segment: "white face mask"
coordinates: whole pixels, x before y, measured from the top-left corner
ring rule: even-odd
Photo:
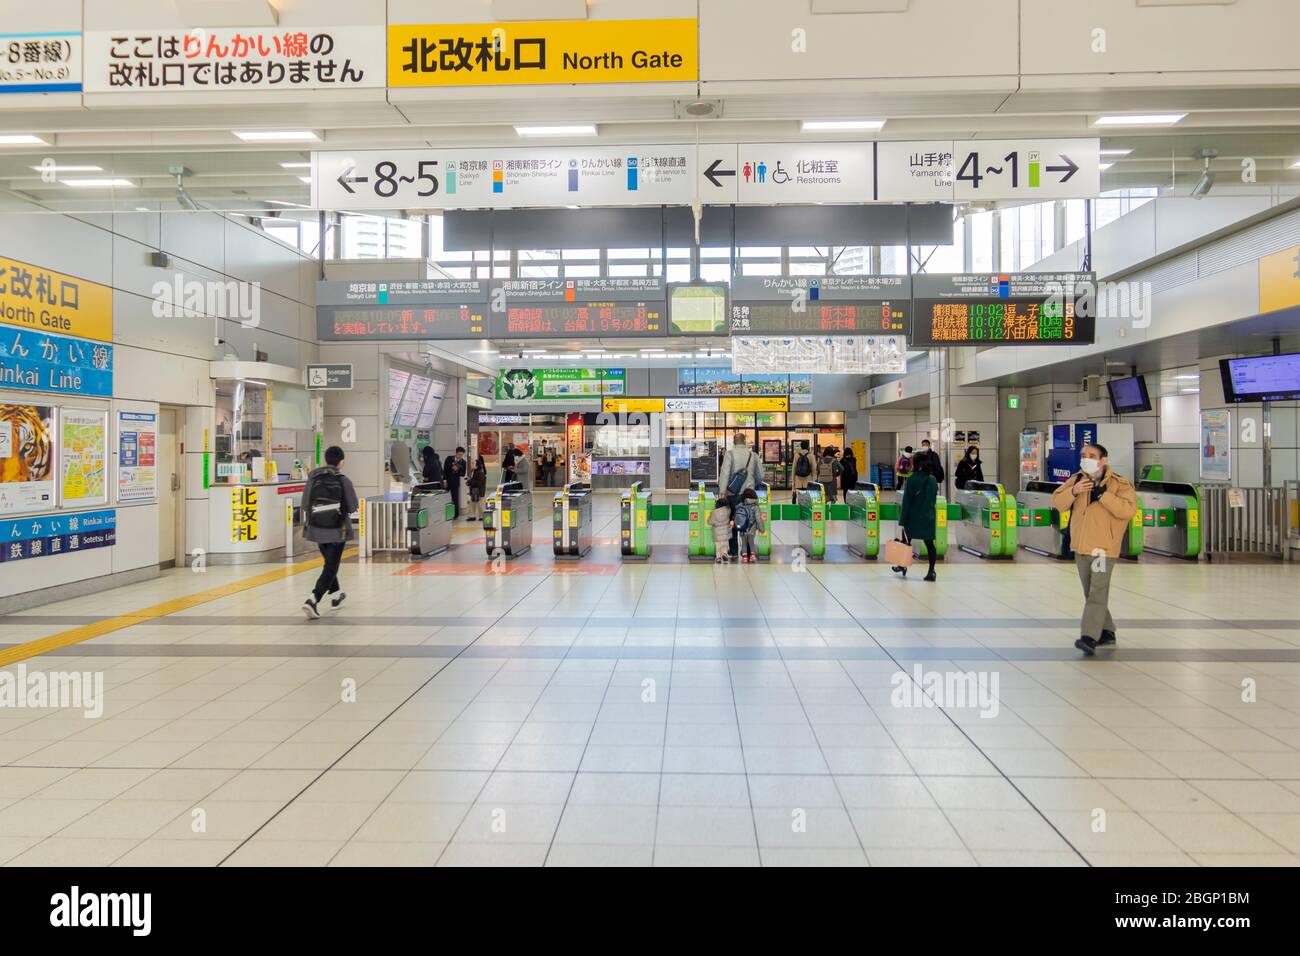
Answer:
[[[1081,460],[1080,467],[1085,474],[1090,476],[1095,474],[1100,468],[1102,463],[1097,459],[1086,458]]]

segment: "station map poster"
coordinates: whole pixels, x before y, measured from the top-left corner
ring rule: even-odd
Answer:
[[[55,410],[53,406],[39,405],[0,404],[0,514],[18,514],[53,509],[55,505]]]
[[[1213,481],[1230,482],[1232,477],[1231,466],[1231,411],[1226,409],[1201,410],[1200,464],[1199,475],[1202,480]]]
[[[154,413],[119,411],[117,415],[118,462],[117,473],[117,503],[155,500],[157,495],[156,460],[158,416]]]
[[[60,501],[64,506],[75,506],[105,504],[108,499],[107,456],[108,432],[108,413],[103,411],[66,407],[61,409],[59,417]]]
[[[983,345],[1084,345],[1094,343],[1096,326],[1095,309],[1095,275],[1079,273],[918,275],[913,278],[912,348]]]

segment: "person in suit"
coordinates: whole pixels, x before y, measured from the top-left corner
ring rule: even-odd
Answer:
[[[454,509],[453,520],[460,517],[461,509],[462,481],[466,474],[467,468],[465,457],[465,448],[457,447],[454,454],[447,457],[443,467],[444,482],[452,498]]]
[[[936,553],[936,504],[938,485],[930,470],[930,459],[919,455],[914,460],[914,470],[904,485],[899,517],[899,526],[904,535],[904,541],[921,540],[926,544],[929,566],[925,581],[933,583],[936,579],[935,569]],[[893,570],[901,572],[906,577],[906,568],[895,566]]]

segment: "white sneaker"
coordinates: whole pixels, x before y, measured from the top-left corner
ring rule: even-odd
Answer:
[[[321,615],[318,608],[316,600],[312,597],[308,597],[304,602],[302,606],[302,611],[308,619],[319,619]]]

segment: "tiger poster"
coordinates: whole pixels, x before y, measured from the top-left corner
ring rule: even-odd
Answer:
[[[0,404],[0,515],[54,510],[55,502],[54,407],[45,405]]]

